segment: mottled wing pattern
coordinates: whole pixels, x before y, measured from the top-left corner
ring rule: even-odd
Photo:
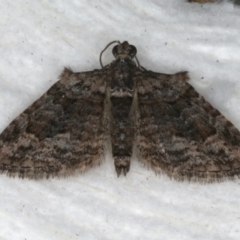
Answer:
[[[138,153],[141,160],[144,164],[150,167],[157,173],[165,172],[171,177],[180,180],[185,179],[208,182],[240,175],[240,154],[239,150],[240,134],[238,130],[223,116],[206,101],[203,97],[198,94],[188,82],[188,76],[187,72],[181,72],[171,75],[156,73],[149,71],[144,71],[135,76],[137,85],[138,99],[138,109],[139,113],[137,143]]]
[[[77,171],[83,172],[90,167],[100,164],[104,152],[105,128],[104,111],[105,93],[106,89],[105,72],[101,70],[95,70],[90,72],[74,73],[66,68],[60,76],[60,80],[54,85],[39,99],[35,102],[18,117],[4,130],[0,136],[0,171],[7,174],[6,175],[33,178],[38,178],[56,176],[64,176],[72,174]]]

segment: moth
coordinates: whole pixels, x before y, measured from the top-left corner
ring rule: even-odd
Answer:
[[[240,133],[219,111],[215,109],[188,83],[189,77],[186,71],[170,74],[159,73],[147,70],[140,65],[136,57],[137,49],[126,41],[122,42],[114,41],[107,46],[103,51],[112,43],[116,43],[112,50],[115,60],[101,69],[85,72],[74,72],[66,67],[61,74],[58,81],[40,98],[15,119],[0,135],[0,171],[10,176],[18,176],[22,178],[42,178],[66,176],[85,171],[102,163],[106,150],[106,142],[109,142],[117,175],[126,175],[130,169],[130,161],[134,152],[139,161],[149,168],[153,169],[157,174],[165,173],[173,179],[209,182],[234,177],[240,175],[240,155],[239,151]]]

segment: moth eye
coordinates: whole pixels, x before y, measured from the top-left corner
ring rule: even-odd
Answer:
[[[137,50],[135,46],[131,45],[130,44],[131,49],[130,51],[130,55],[133,59],[136,55],[137,53]]]
[[[116,59],[117,55],[118,57],[118,45],[117,45],[112,49],[112,53]]]

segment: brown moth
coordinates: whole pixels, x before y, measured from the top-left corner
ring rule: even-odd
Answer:
[[[180,72],[173,74],[167,74],[152,72],[140,66],[136,58],[137,49],[126,41],[113,47],[113,54],[116,59],[102,69],[85,72],[75,73],[69,69],[64,69],[59,79],[41,98],[36,101],[11,123],[0,135],[0,171],[10,176],[15,176],[40,179],[44,177],[65,176],[80,172],[84,172],[90,168],[101,164],[104,157],[106,140],[110,139],[113,158],[117,175],[122,174],[126,175],[130,168],[130,160],[135,150],[139,160],[146,166],[151,168],[157,173],[165,173],[169,176],[178,180],[188,180],[209,182],[240,175],[240,154],[239,149],[240,133],[229,121],[200,96],[188,82],[189,78],[187,72]]]

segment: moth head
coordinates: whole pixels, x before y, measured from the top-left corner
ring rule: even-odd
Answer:
[[[114,46],[112,52],[115,58],[128,58],[132,59],[136,56],[137,50],[135,46],[131,45],[126,41],[122,42],[124,43],[119,43],[118,45]]]

